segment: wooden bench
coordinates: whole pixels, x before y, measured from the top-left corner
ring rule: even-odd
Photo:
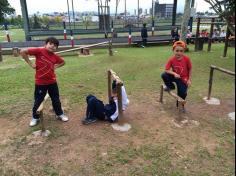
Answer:
[[[148,45],[163,44],[170,44],[172,41],[172,39],[162,39],[164,40],[160,39],[162,40],[158,39],[156,39],[148,40],[148,38],[146,44]],[[137,46],[141,46],[143,43],[143,41],[141,40],[134,40],[131,42],[137,45]]]

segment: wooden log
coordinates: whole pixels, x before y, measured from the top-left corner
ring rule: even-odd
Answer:
[[[73,51],[80,50],[86,48],[88,48],[101,45],[109,43],[109,41],[105,41],[105,42],[98,43],[89,45],[83,46],[76,48],[74,48],[66,50],[56,52],[56,54],[59,54]]]
[[[172,91],[168,91],[169,94],[173,97],[179,102],[182,104],[186,104],[186,100],[185,100],[180,97],[175,93]]]
[[[162,103],[163,103],[163,94],[164,88],[162,84],[160,87],[160,95],[159,102]]]
[[[120,79],[114,71],[110,69],[109,72],[110,70],[111,75],[111,79],[116,81],[118,85],[119,82],[122,86],[123,85],[123,81]]]
[[[230,75],[235,76],[235,72],[233,72],[229,70],[219,67],[212,65],[211,64],[211,68],[212,68],[225,73]]]
[[[46,96],[45,96],[43,101],[40,105],[36,112],[38,114],[39,114],[41,125],[41,135],[46,131],[44,122],[43,111],[44,104],[46,100],[47,100],[49,96],[47,92]]]
[[[39,114],[40,114],[40,113],[43,109],[45,101],[49,98],[49,96],[47,92],[46,96],[45,96],[43,101],[40,105],[36,112]]]

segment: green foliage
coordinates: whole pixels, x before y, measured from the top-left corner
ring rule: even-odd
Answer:
[[[9,15],[15,12],[15,9],[11,7],[9,3],[8,4],[8,0],[1,0],[0,3],[0,23],[4,22],[4,17],[5,15]]]

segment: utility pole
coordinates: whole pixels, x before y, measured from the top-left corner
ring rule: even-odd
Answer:
[[[137,10],[138,18],[137,17],[138,20],[138,28],[139,26],[139,0],[138,1],[138,12]]]
[[[127,3],[126,5],[126,0],[125,1],[125,25],[126,27],[127,19],[127,5],[126,7]]]
[[[190,28],[191,33],[192,31],[193,17],[194,16],[190,16],[189,24]],[[195,4],[195,0],[192,0],[191,3],[191,13],[193,9]]]
[[[172,19],[172,27],[176,25],[176,18],[177,4],[177,0],[174,0],[173,4],[173,8]]]
[[[154,12],[155,14],[154,6],[155,8],[154,4],[154,0],[152,0],[152,36],[154,36],[155,27],[154,18]]]

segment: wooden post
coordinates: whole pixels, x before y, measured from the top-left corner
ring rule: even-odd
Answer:
[[[195,51],[198,51],[198,45],[199,39],[198,41],[199,36],[200,24],[200,20],[202,19],[198,18],[197,19],[197,27],[195,41]]]
[[[208,52],[210,52],[211,51],[212,39],[214,27],[215,18],[212,18],[210,31],[210,35],[208,39]]]
[[[118,103],[118,108],[120,117],[124,116],[123,115],[122,104],[122,87],[121,89],[122,85],[123,84],[118,83],[117,88]]]
[[[41,132],[44,133],[46,131],[44,122],[43,111],[40,111],[39,114],[41,125]]]
[[[227,25],[227,31],[226,35],[225,44],[223,56],[224,57],[228,56],[227,55],[228,45],[230,33],[229,27]]]
[[[164,89],[162,84],[160,87],[160,95],[159,102],[162,103],[163,103],[163,93]]]
[[[4,61],[3,60],[2,55],[2,46],[0,44],[0,62]]]
[[[43,109],[45,101],[48,99],[49,95],[47,94],[46,94],[43,101],[38,108],[36,112],[39,116],[40,117],[41,129],[41,134],[42,134],[46,131],[45,128],[44,120],[43,113]]]
[[[210,100],[211,93],[212,87],[213,77],[214,69],[216,68],[211,66],[210,69],[210,74],[209,81],[208,94],[207,100]]]
[[[111,72],[109,69],[107,73],[108,73],[108,102],[110,100],[111,96]]]
[[[112,41],[110,39],[109,44],[109,48],[108,46],[109,52],[109,56],[113,56],[112,45]]]

